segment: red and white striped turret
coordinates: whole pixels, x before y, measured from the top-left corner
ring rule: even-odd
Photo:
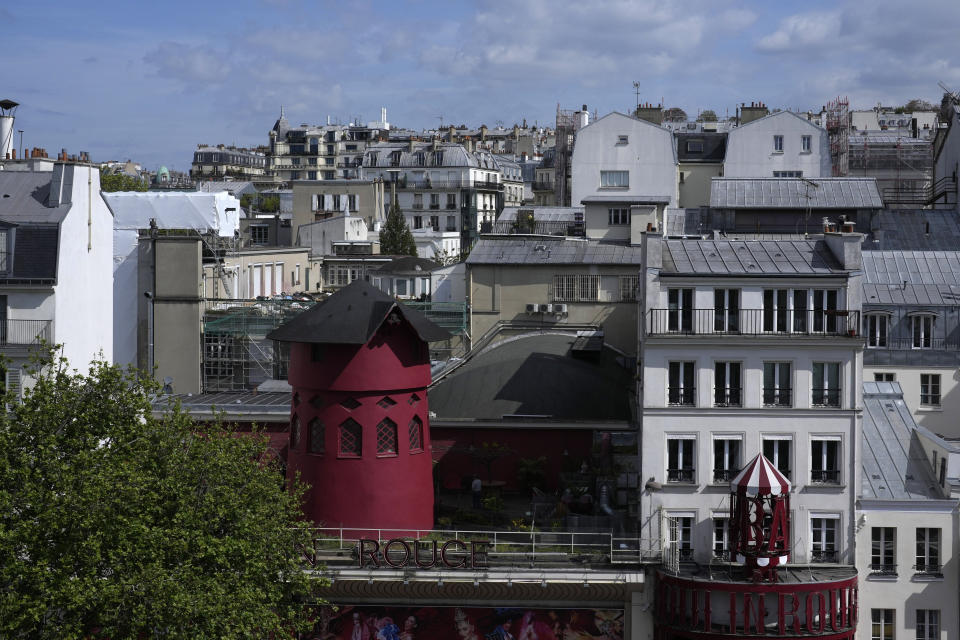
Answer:
[[[731,482],[731,541],[737,561],[743,563],[748,577],[758,582],[765,581],[775,582],[777,578],[776,568],[789,562],[790,548],[790,519],[789,496],[791,484],[762,454],[758,454]]]

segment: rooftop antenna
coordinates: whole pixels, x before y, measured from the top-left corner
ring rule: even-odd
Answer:
[[[635,104],[635,109],[639,109],[639,105],[640,103],[639,99],[640,87],[641,85],[639,81],[633,81],[633,85],[635,92],[636,97]]]
[[[438,118],[439,122],[439,128],[442,129],[443,127],[443,116],[444,115],[440,114],[436,116]]]

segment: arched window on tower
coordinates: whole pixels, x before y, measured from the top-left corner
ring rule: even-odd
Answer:
[[[321,454],[325,452],[325,430],[324,425],[319,418],[313,418],[309,423],[309,430],[308,435],[309,439],[308,448],[310,453]]]
[[[298,416],[294,414],[291,421],[290,432],[290,448],[294,449],[298,448],[300,441],[300,422]]]
[[[388,418],[386,418],[377,425],[377,455],[397,455],[398,445],[397,424]]]
[[[423,452],[423,425],[421,420],[418,416],[414,416],[411,420],[408,426],[409,444],[409,448],[410,452]]]
[[[351,418],[349,418],[339,425],[339,455],[346,457],[358,457],[362,456],[362,428],[360,424]]]

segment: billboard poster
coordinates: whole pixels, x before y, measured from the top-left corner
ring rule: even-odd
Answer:
[[[304,637],[310,640],[623,640],[624,624],[622,609],[492,608],[423,606],[356,606],[343,605],[336,607],[324,607],[321,611],[313,634]]]

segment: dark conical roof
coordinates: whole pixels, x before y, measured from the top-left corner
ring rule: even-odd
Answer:
[[[289,122],[285,117],[282,105],[279,119],[275,123],[272,129],[275,132],[280,136],[284,135],[290,128]]]
[[[449,333],[435,324],[421,313],[398,303],[395,299],[362,279],[355,281],[339,290],[324,301],[287,322],[268,334],[267,338],[284,342],[327,344],[366,344],[395,308],[424,342],[442,341],[450,337]]]

